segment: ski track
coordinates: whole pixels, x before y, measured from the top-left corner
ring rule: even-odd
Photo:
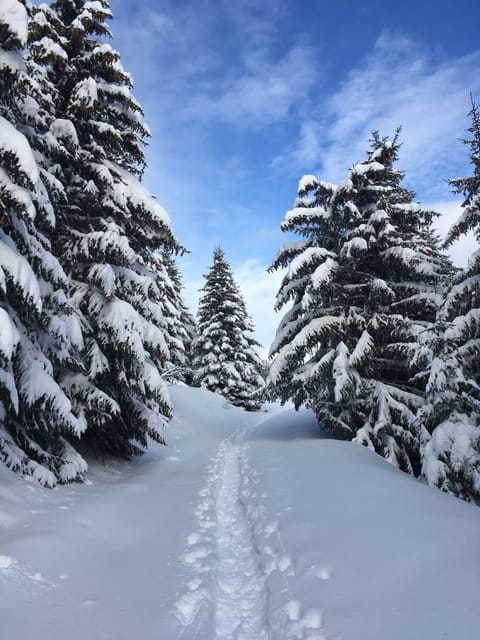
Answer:
[[[323,612],[319,609],[303,610],[302,603],[294,598],[288,579],[295,575],[294,561],[282,546],[277,521],[265,521],[265,510],[259,502],[255,486],[258,474],[248,465],[246,436],[250,428],[239,427],[233,435],[220,443],[217,453],[209,465],[206,485],[199,493],[200,500],[195,511],[199,526],[187,539],[187,549],[182,559],[193,575],[185,591],[175,603],[175,614],[181,626],[179,638],[205,639],[205,630],[210,629],[209,640],[328,640],[321,631],[323,626]]]
[[[267,625],[267,606],[268,594],[265,575],[261,569],[260,558],[255,546],[252,528],[241,494],[241,469],[240,459],[243,452],[238,443],[227,442],[220,447],[220,454],[223,459],[223,466],[216,503],[218,517],[217,528],[218,561],[217,572],[217,587],[215,617],[216,638],[223,640],[268,640],[270,636]]]

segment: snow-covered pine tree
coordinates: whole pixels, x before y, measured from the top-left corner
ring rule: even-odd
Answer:
[[[181,309],[181,314],[180,316],[181,326],[185,332],[183,337],[185,354],[186,358],[187,370],[184,381],[188,385],[193,385],[193,345],[197,335],[197,323],[189,308],[185,302],[182,295],[182,301],[184,304]]]
[[[259,410],[264,381],[260,374],[263,364],[253,348],[259,344],[249,335],[253,330],[253,325],[247,313],[246,306],[238,286],[234,279],[230,266],[220,248],[216,248],[213,257],[213,263],[205,277],[205,283],[202,289],[197,316],[197,336],[193,348],[193,366],[195,383],[221,395],[233,404],[251,410]]]
[[[431,436],[424,449],[422,474],[429,483],[466,500],[480,502],[480,249],[471,254],[467,267],[454,278],[438,314],[438,320],[434,330],[423,340],[428,356],[428,378],[426,382],[427,403],[419,413],[418,421],[426,426]],[[463,213],[449,231],[445,243],[448,247],[458,238],[469,231],[474,233],[476,240],[480,243],[480,115],[478,107],[472,100],[470,138],[464,141],[470,148],[470,159],[473,166],[473,175],[450,181],[455,193],[463,195]]]
[[[122,67],[119,54],[102,40],[111,34],[105,21],[112,17],[107,0],[58,0],[51,5],[38,6],[31,24],[31,54],[57,92],[52,134],[64,142],[71,154],[69,162],[59,163],[54,157],[45,158],[48,170],[64,189],[65,199],[58,204],[58,227],[55,249],[65,270],[71,276],[71,300],[81,314],[86,345],[85,372],[66,372],[61,382],[88,426],[83,439],[91,449],[102,454],[126,457],[140,452],[148,435],[161,443],[163,427],[172,413],[168,393],[160,371],[170,356],[163,331],[162,296],[152,255],[155,250],[168,246],[171,251],[178,248],[168,216],[139,181],[144,168],[143,140],[149,133],[143,122],[141,107],[131,94],[132,80]]]
[[[441,253],[431,230],[432,212],[422,210],[413,200],[415,194],[401,186],[404,173],[393,168],[399,151],[398,132],[391,142],[373,131],[372,146],[366,161],[353,166],[347,179],[335,187],[309,176],[302,179],[295,208],[287,214],[282,228],[304,236],[299,243],[288,243],[277,256],[271,268],[289,267],[276,300],[278,309],[293,299],[293,305],[282,320],[271,350],[272,364],[268,381],[269,393],[285,401],[289,399],[313,408],[320,423],[337,437],[357,441],[375,450],[397,466],[411,473],[420,473],[420,449],[424,434],[414,429],[415,410],[422,404],[422,391],[415,382],[414,347],[417,334],[433,321],[441,298],[442,283],[449,269],[449,262]]]
[[[26,137],[21,133],[32,115],[19,92],[19,75],[23,68],[22,51],[27,41],[27,15],[25,4],[16,0],[3,0],[0,11],[0,331],[0,457],[8,467],[33,476],[41,483],[48,486],[80,478],[87,468],[85,461],[65,439],[66,433],[78,437],[85,427],[72,411],[71,403],[56,381],[55,368],[63,362],[75,362],[83,344],[79,321],[68,305],[65,293],[68,283],[65,273],[51,252],[48,238],[55,224],[54,211],[33,152]]]
[[[167,345],[169,349],[170,357],[162,373],[163,377],[171,381],[180,381],[188,384],[192,382],[192,345],[196,332],[196,323],[183,298],[182,292],[183,286],[181,273],[174,258],[169,251],[164,250],[159,267],[162,271],[163,292],[162,303]]]
[[[313,320],[324,315],[323,309],[328,310],[330,275],[337,265],[337,251],[341,232],[330,208],[330,202],[335,190],[335,185],[319,181],[315,176],[306,175],[300,181],[294,208],[287,212],[281,226],[283,231],[295,233],[303,239],[284,244],[274,258],[270,271],[288,267],[277,296],[275,309],[278,311],[291,302],[291,307],[280,320],[275,339],[270,350],[270,356],[276,358],[270,368],[266,390],[267,395],[285,402],[291,399],[297,408],[304,404],[309,405],[309,394],[306,386],[303,371],[299,366],[303,357],[296,358],[289,350],[306,337]],[[311,280],[316,272],[322,278],[317,284],[317,292],[311,287]],[[327,312],[322,322],[327,329],[329,322],[329,316]],[[315,303],[306,304],[312,294],[315,296]],[[317,332],[321,328],[317,323]],[[290,362],[292,367],[289,375]]]

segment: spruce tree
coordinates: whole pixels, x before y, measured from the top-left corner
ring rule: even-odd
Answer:
[[[147,442],[146,435],[162,443],[162,430],[172,411],[166,386],[160,373],[170,355],[163,331],[162,297],[153,252],[165,246],[174,251],[179,248],[172,232],[169,217],[140,182],[144,166],[144,138],[149,135],[140,106],[131,93],[132,81],[121,65],[119,53],[103,40],[111,34],[106,21],[112,17],[107,1],[58,0],[50,6],[42,5],[36,10],[30,33],[32,59],[43,71],[56,93],[52,134],[59,138],[70,154],[67,162],[61,163],[49,149],[45,150],[45,166],[64,192],[57,206],[58,222],[54,248],[71,281],[70,293],[72,303],[80,312],[85,340],[84,371],[65,371],[61,382],[88,426],[82,440],[97,453],[126,457],[140,452]]]
[[[26,107],[19,78],[23,68],[22,52],[27,40],[27,15],[24,3],[13,0],[6,0],[0,9],[0,314],[0,457],[8,467],[31,475],[44,485],[53,486],[58,480],[63,482],[81,478],[87,467],[85,462],[66,440],[66,436],[79,436],[86,426],[72,410],[71,403],[57,382],[56,369],[64,363],[75,363],[83,343],[78,317],[72,313],[65,294],[68,284],[67,276],[51,252],[50,237],[55,225],[55,213],[46,188],[45,175],[40,170],[30,144],[21,131],[37,122],[30,123],[32,109]]]
[[[461,270],[453,280],[438,315],[438,320],[434,330],[424,336],[423,347],[428,362],[426,388],[428,402],[419,413],[418,421],[426,426],[431,436],[424,449],[422,474],[429,483],[464,499],[480,502],[480,260],[480,251],[475,251],[471,256],[465,269]],[[457,238],[471,230],[480,243],[480,115],[478,107],[472,100],[470,138],[464,141],[470,148],[470,157],[474,175],[450,181],[455,193],[463,195],[463,213],[448,233],[445,244],[449,247]]]
[[[353,440],[373,449],[404,470],[417,475],[420,471],[420,451],[425,435],[414,423],[416,409],[422,404],[422,390],[416,380],[415,345],[418,333],[433,321],[441,298],[442,283],[449,272],[449,263],[441,253],[431,229],[433,213],[422,209],[413,201],[414,193],[402,187],[403,172],[394,168],[399,149],[398,132],[391,142],[374,131],[367,160],[352,167],[347,179],[335,187],[309,176],[302,180],[295,208],[287,214],[282,229],[298,232],[305,237],[300,243],[288,244],[281,250],[271,267],[289,266],[278,296],[278,308],[293,299],[293,305],[281,322],[270,355],[275,358],[269,376],[268,392],[284,401],[291,398],[297,407],[303,404],[314,409],[320,424],[336,437]]]
[[[263,380],[260,374],[263,364],[253,348],[259,344],[249,335],[253,330],[253,325],[247,313],[243,298],[222,250],[218,248],[214,250],[213,263],[205,277],[205,283],[202,289],[197,316],[197,328],[198,334],[193,346],[193,359],[194,379],[197,384],[221,395],[231,403],[249,410],[258,410],[260,406],[260,397],[263,386]]]
[[[168,251],[164,251],[158,265],[162,272],[163,291],[162,304],[166,339],[170,356],[164,367],[163,377],[172,382],[183,382],[188,384],[192,382],[192,345],[196,332],[196,323],[183,298],[182,292],[183,286],[181,273],[174,258]]]

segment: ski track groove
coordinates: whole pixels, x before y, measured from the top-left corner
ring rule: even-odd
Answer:
[[[255,546],[253,530],[247,514],[247,508],[242,499],[241,472],[241,458],[244,453],[239,442],[223,441],[220,450],[223,462],[216,505],[219,517],[217,523],[217,551],[218,557],[216,589],[215,625],[216,639],[221,640],[269,640],[267,613],[268,593],[265,576],[262,570],[260,556]]]
[[[193,640],[205,637],[205,629],[210,628],[209,640],[285,640],[289,638],[303,640],[327,640],[320,630],[322,626],[322,610],[311,610],[302,615],[302,603],[293,597],[288,578],[296,574],[291,559],[283,546],[276,522],[266,525],[262,506],[257,503],[256,494],[252,486],[257,474],[250,468],[246,453],[246,436],[253,427],[242,425],[229,437],[221,441],[216,453],[207,467],[206,486],[199,491],[200,500],[194,511],[200,527],[186,538],[188,547],[183,557],[183,563],[190,568],[192,575],[184,592],[175,602],[175,613],[181,628],[178,637]],[[269,577],[274,571],[277,576],[277,587],[271,597],[269,590]],[[311,626],[311,620],[318,621]]]

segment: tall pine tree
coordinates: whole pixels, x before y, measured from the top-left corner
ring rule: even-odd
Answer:
[[[441,253],[431,230],[432,212],[423,210],[413,200],[414,194],[402,186],[403,173],[394,167],[399,151],[398,134],[391,141],[374,132],[367,160],[352,167],[346,180],[335,187],[309,176],[302,180],[295,208],[287,214],[282,228],[302,234],[305,239],[296,244],[288,243],[279,253],[271,267],[289,266],[278,296],[278,309],[292,299],[293,305],[281,322],[271,353],[274,358],[269,377],[269,391],[283,401],[290,400],[313,408],[321,425],[337,437],[357,441],[375,450],[397,466],[417,476],[420,472],[420,451],[425,435],[414,423],[416,409],[423,403],[422,390],[416,381],[415,346],[417,335],[433,321],[441,300],[442,284],[449,271],[449,263]]]
[[[45,167],[64,192],[57,206],[58,222],[54,248],[71,281],[70,292],[72,302],[81,315],[85,344],[84,371],[66,370],[61,381],[88,427],[82,439],[95,451],[125,457],[141,451],[148,436],[163,442],[162,429],[171,414],[169,395],[160,371],[170,356],[162,327],[162,293],[152,256],[154,251],[163,247],[178,249],[167,215],[139,181],[144,168],[143,139],[150,134],[143,122],[141,107],[131,94],[132,80],[122,67],[119,54],[104,39],[110,35],[106,21],[112,17],[107,1],[58,0],[50,6],[40,5],[31,24],[31,56],[57,93],[50,132],[70,153],[69,161],[61,163],[54,149],[44,149]]]
[[[456,276],[439,311],[437,323],[434,330],[423,340],[428,362],[426,388],[428,402],[419,413],[418,421],[426,426],[431,436],[424,449],[422,473],[428,482],[464,499],[480,502],[480,262],[480,251],[476,250],[471,256],[467,267]],[[470,138],[464,141],[470,148],[470,158],[473,168],[473,175],[450,181],[455,193],[463,195],[463,213],[450,230],[446,239],[447,247],[468,231],[474,232],[476,240],[480,243],[480,112],[472,99]]]
[[[162,302],[166,339],[170,355],[162,374],[166,380],[183,382],[188,384],[192,382],[192,344],[196,334],[196,323],[183,298],[182,292],[183,286],[181,274],[174,258],[168,251],[164,251],[158,265],[162,272],[162,287],[163,293]]]
[[[23,67],[21,52],[27,40],[27,14],[24,4],[15,0],[5,0],[0,8],[0,323],[0,457],[11,468],[33,476],[43,484],[51,487],[59,480],[63,482],[80,478],[87,468],[83,458],[67,443],[66,436],[79,436],[86,426],[72,410],[71,404],[56,380],[56,368],[63,362],[76,362],[83,341],[78,319],[69,306],[65,293],[68,283],[66,274],[51,252],[50,238],[55,224],[55,217],[44,179],[27,138],[22,134],[32,117],[32,103],[27,105],[19,80]]]
[[[222,250],[218,248],[214,250],[213,263],[209,271],[205,276],[206,282],[202,289],[197,316],[197,328],[198,334],[193,346],[193,359],[194,379],[197,384],[221,395],[233,404],[249,410],[258,410],[260,406],[260,397],[264,382],[261,376],[262,362],[253,348],[259,344],[249,335],[253,329],[244,301]]]

